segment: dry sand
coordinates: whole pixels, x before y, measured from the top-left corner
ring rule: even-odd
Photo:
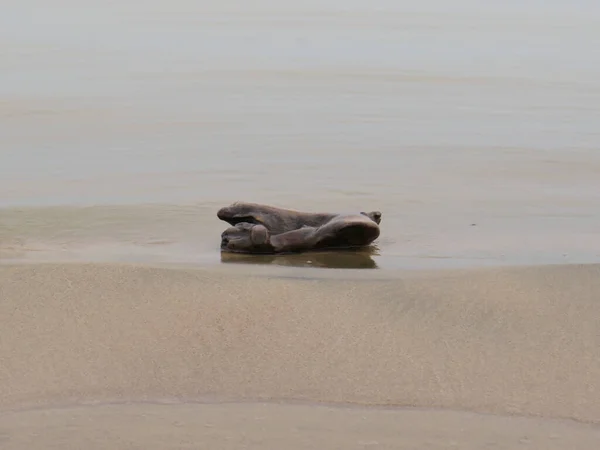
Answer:
[[[353,448],[488,448],[593,449],[600,440],[600,266],[582,265],[418,273],[398,272],[392,280],[283,279],[200,270],[88,264],[0,265],[0,445],[2,449],[71,448]]]

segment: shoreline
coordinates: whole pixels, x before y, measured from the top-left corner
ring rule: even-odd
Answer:
[[[0,263],[28,260],[36,262],[58,262],[69,261],[86,262],[173,263],[193,266],[210,267],[225,264],[229,266],[305,267],[385,270],[467,268],[482,266],[491,267],[526,266],[552,264],[584,264],[599,262],[600,249],[595,238],[596,218],[573,215],[571,211],[560,212],[548,222],[545,217],[531,212],[518,219],[504,211],[487,210],[480,212],[455,211],[451,214],[433,209],[411,210],[410,206],[385,209],[381,236],[372,248],[354,252],[313,252],[296,255],[256,256],[247,257],[220,254],[220,235],[226,224],[215,217],[216,207],[211,204],[164,204],[100,205],[85,207],[50,206],[37,208],[18,208],[0,209]],[[299,204],[298,208],[308,210],[328,210],[332,205]],[[358,207],[348,205],[344,210]]]
[[[6,256],[0,257],[0,267],[45,265],[81,265],[146,267],[160,269],[213,271],[219,273],[246,276],[260,276],[276,278],[344,279],[347,274],[351,279],[366,280],[392,280],[407,274],[424,274],[429,275],[500,270],[585,266],[600,265],[600,259],[589,257],[577,258],[570,261],[560,261],[553,257],[540,262],[524,258],[518,261],[487,258],[465,257],[425,257],[390,255],[380,255],[378,247],[347,251],[340,250],[310,251],[300,253],[269,255],[253,255],[222,252],[218,249],[196,253],[194,258],[165,258],[160,255],[131,258],[99,255],[94,258],[84,257],[82,251],[61,257],[55,252],[48,257]],[[432,260],[445,262],[431,264]]]
[[[555,270],[574,268],[600,268],[600,262],[579,262],[565,263],[551,262],[539,264],[524,262],[520,264],[510,263],[482,265],[461,265],[437,267],[409,266],[368,270],[357,268],[281,265],[273,265],[257,263],[226,264],[220,263],[213,264],[192,262],[170,261],[148,261],[64,259],[51,259],[33,260],[0,258],[0,268],[22,267],[50,267],[55,266],[113,268],[159,270],[207,273],[243,278],[259,277],[268,279],[352,281],[364,281],[383,282],[403,279],[407,277],[414,278],[430,277],[463,276],[471,273],[475,274],[537,270]],[[290,256],[311,257],[310,251],[296,255],[282,255],[272,256],[276,258]],[[244,257],[252,258],[258,255],[244,255]]]

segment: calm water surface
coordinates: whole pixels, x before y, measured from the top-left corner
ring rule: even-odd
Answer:
[[[73,259],[220,263],[219,234],[225,226],[215,216],[217,208],[240,199],[306,210],[330,211],[381,210],[384,215],[378,248],[367,255],[317,256],[260,260],[269,264],[368,267],[504,264],[598,261],[600,254],[600,61],[595,55],[600,45],[600,5],[593,1],[452,2],[356,1],[123,1],[28,0],[7,2],[0,22],[0,259]]]

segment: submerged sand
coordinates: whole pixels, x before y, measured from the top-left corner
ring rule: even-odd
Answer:
[[[590,448],[600,437],[600,298],[600,265],[583,265],[426,272],[398,272],[389,280],[280,278],[205,270],[92,264],[0,265],[0,444],[5,448],[188,448],[310,448],[316,444],[329,448],[476,448],[489,444],[501,448]],[[345,405],[344,409],[315,405],[319,403]]]

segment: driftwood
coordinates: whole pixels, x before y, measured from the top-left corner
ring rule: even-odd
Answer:
[[[220,209],[217,214],[218,218],[230,224],[230,228],[226,229],[221,236],[221,251],[265,254],[297,252],[324,249],[364,247],[372,243],[380,234],[381,211],[359,212],[355,214],[309,213],[252,203],[239,202]]]

